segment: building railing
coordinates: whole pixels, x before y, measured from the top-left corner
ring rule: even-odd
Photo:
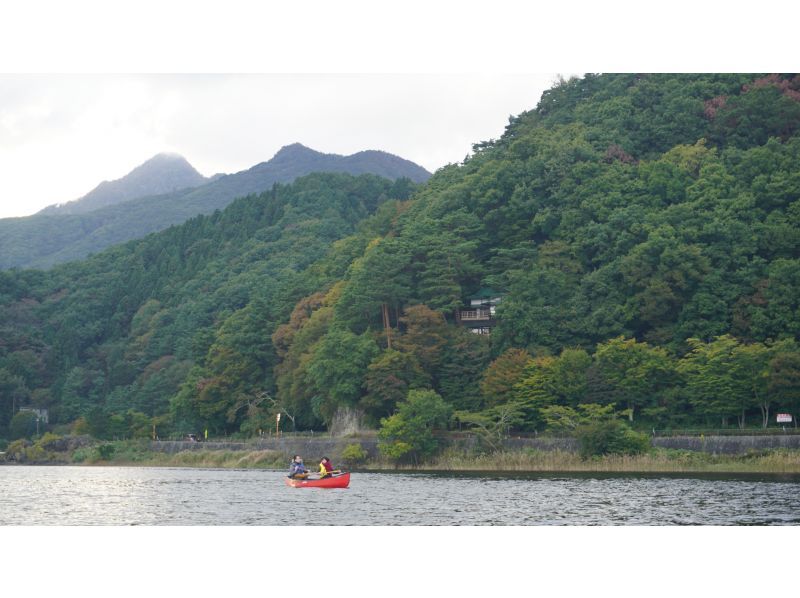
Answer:
[[[468,321],[489,320],[493,317],[490,309],[479,309],[475,310],[460,310],[460,319],[463,321]]]

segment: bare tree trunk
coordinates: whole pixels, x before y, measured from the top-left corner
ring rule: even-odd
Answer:
[[[391,328],[390,321],[389,308],[387,303],[382,303],[382,311],[383,321],[386,333],[387,341],[387,349],[391,349]]]

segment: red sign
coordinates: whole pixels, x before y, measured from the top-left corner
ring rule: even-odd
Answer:
[[[792,415],[790,414],[779,413],[778,415],[777,413],[777,423],[791,423],[792,421]]]

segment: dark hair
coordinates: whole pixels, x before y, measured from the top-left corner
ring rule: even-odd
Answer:
[[[328,459],[328,457],[324,456],[322,458],[323,461],[327,461]]]

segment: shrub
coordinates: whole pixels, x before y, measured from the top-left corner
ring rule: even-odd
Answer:
[[[53,451],[61,451],[66,449],[66,442],[64,438],[52,433],[46,432],[42,437],[37,440],[36,445],[41,446],[43,449]]]
[[[367,451],[358,443],[348,444],[342,451],[341,458],[346,464],[348,468],[356,467],[361,464],[367,459],[368,455]]]
[[[380,452],[391,459],[397,461],[409,459],[416,465],[421,460],[433,455],[438,448],[438,442],[433,433],[434,428],[442,428],[446,425],[451,415],[451,409],[437,393],[431,390],[411,390],[408,395],[407,399],[399,404],[397,413],[380,421],[382,426],[378,434]]]
[[[26,455],[26,448],[30,446],[30,442],[24,439],[19,439],[11,442],[7,448],[7,452],[10,458],[20,462],[25,461]]]
[[[650,450],[651,446],[649,437],[645,434],[634,431],[626,424],[618,420],[605,420],[581,426],[576,430],[576,436],[579,442],[581,456],[585,458],[595,456],[610,454],[640,454]]]
[[[119,441],[109,444],[99,446],[98,451],[102,449],[106,453],[100,455],[101,459],[107,460],[113,457],[116,462],[127,462],[132,463],[150,460],[152,456],[148,442],[140,439],[135,440]]]
[[[115,452],[115,446],[112,444],[102,444],[97,447],[97,453],[100,459],[105,461],[110,460],[113,456]]]
[[[72,425],[71,432],[72,435],[76,436],[89,435],[89,426],[85,418],[81,417],[74,421]]]
[[[36,463],[39,462],[45,462],[51,460],[51,455],[46,451],[40,445],[36,444],[32,446],[25,449],[25,460]]]
[[[96,452],[93,447],[83,447],[75,450],[72,455],[72,461],[75,463],[93,462],[96,455]]]

